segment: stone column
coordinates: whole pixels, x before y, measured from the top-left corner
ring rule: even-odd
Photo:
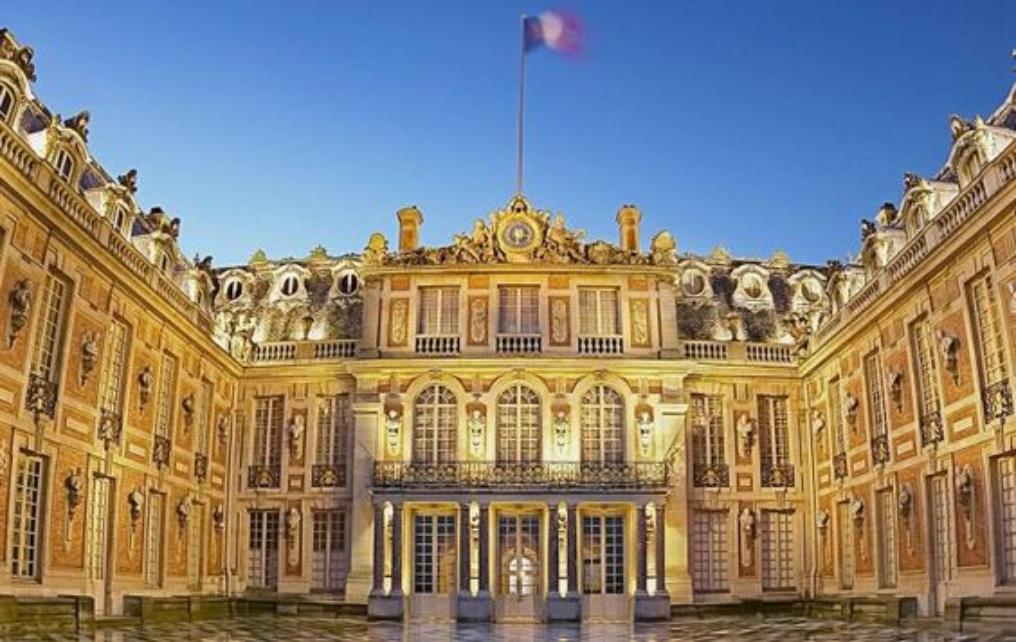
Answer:
[[[460,504],[459,537],[459,591],[460,595],[467,596],[471,594],[470,578],[471,574],[471,562],[470,525],[470,505],[467,503]]]
[[[661,502],[656,507],[655,526],[656,526],[654,534],[655,540],[655,574],[656,582],[655,595],[668,595],[666,584],[666,574],[665,553],[666,549],[665,534],[666,529],[665,510],[665,504]]]
[[[577,531],[578,527],[577,520],[577,506],[574,504],[569,504],[567,508],[567,553],[568,557],[566,562],[567,566],[567,594],[571,596],[578,596],[577,578],[578,574],[577,563],[578,554],[577,543]]]
[[[648,555],[647,528],[646,506],[641,505],[636,505],[637,532],[636,553],[636,595],[647,595]]]
[[[479,510],[479,585],[478,594],[482,597],[490,597],[489,568],[489,506],[485,503],[481,503]]]
[[[352,490],[349,540],[350,544],[350,572],[347,580],[346,599],[351,604],[365,604],[372,589],[373,568],[371,563],[374,557],[375,539],[374,525],[375,521],[373,501],[368,492],[371,485],[371,478],[376,449],[378,421],[381,411],[378,403],[358,403],[354,405],[355,417],[351,460],[350,485]]]
[[[558,507],[554,504],[550,504],[548,512],[548,553],[547,557],[548,561],[548,574],[550,585],[548,588],[548,594],[560,593],[559,552],[558,513]]]
[[[374,529],[373,574],[372,587],[370,593],[370,597],[381,596],[384,592],[384,504],[380,502],[374,505]]]
[[[392,572],[391,583],[392,583],[390,595],[394,597],[399,597],[403,594],[402,589],[402,549],[403,541],[402,530],[403,506],[401,501],[393,503],[392,532]]]

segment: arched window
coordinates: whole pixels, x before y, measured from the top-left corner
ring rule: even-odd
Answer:
[[[624,402],[620,394],[611,387],[601,384],[593,387],[582,396],[581,404],[582,462],[620,462],[624,460]]]
[[[496,412],[497,440],[497,461],[502,462],[538,462],[541,458],[542,413],[540,399],[536,392],[524,384],[515,383],[498,396]]]
[[[9,119],[13,112],[14,106],[14,93],[10,86],[4,83],[0,83],[0,122],[9,122]]]
[[[439,463],[455,461],[457,451],[456,444],[458,411],[455,396],[448,388],[438,384],[427,386],[417,397],[414,406],[413,433],[413,461],[423,463]]]
[[[74,162],[69,152],[64,149],[59,149],[54,158],[54,166],[58,175],[64,180],[69,181],[71,177],[74,167]]]

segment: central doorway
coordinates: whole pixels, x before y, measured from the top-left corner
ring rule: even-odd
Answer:
[[[497,595],[495,616],[498,621],[542,621],[542,570],[540,552],[540,514],[536,512],[499,514],[497,521]]]

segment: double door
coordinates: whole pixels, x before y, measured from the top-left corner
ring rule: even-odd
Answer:
[[[536,512],[498,514],[497,520],[497,577],[496,620],[501,621],[537,621],[542,619],[543,593],[542,586],[541,541],[540,514]]]

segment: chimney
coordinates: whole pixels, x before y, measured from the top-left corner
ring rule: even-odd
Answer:
[[[399,224],[399,251],[402,252],[412,251],[418,248],[420,244],[420,226],[423,221],[423,216],[419,209],[415,206],[410,206],[398,210],[397,217]]]
[[[616,220],[619,227],[619,240],[620,246],[623,250],[636,252],[640,251],[639,238],[639,227],[642,216],[640,210],[634,205],[627,204],[621,206],[617,213]]]

